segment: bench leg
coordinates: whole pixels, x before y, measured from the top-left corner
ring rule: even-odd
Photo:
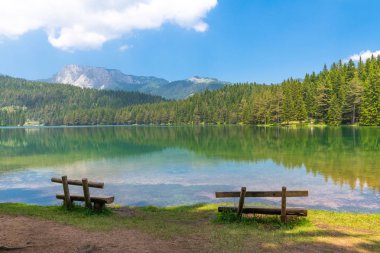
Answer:
[[[286,187],[282,187],[282,194],[281,198],[282,196],[281,207],[281,222],[285,223],[287,222],[286,209]]]
[[[94,205],[94,210],[99,211],[103,210],[105,206],[105,204],[103,203],[95,202]]]
[[[92,209],[92,206],[90,197],[90,193],[88,184],[88,180],[87,178],[83,178],[82,180],[83,190],[85,201],[85,206],[90,209]]]
[[[241,218],[244,205],[245,196],[246,192],[246,187],[242,187],[241,190],[240,195],[239,204],[238,208],[237,213],[238,218]]]
[[[66,208],[70,208],[72,206],[72,202],[70,196],[69,188],[67,178],[67,176],[62,176],[62,182],[64,194],[64,205]]]

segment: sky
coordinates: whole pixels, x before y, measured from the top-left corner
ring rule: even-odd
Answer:
[[[301,78],[307,73],[321,70],[324,64],[330,65],[339,60],[367,58],[373,54],[380,55],[380,1],[371,0],[210,0],[18,0],[0,0],[0,74],[35,80],[50,77],[68,63],[117,69],[127,74],[153,76],[161,77],[171,81],[188,78],[192,76],[212,77],[231,82],[277,83],[290,77]]]

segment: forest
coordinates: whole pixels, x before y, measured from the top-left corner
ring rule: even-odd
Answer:
[[[24,124],[26,120],[24,110],[23,108],[10,106],[11,107],[6,107],[0,108],[0,126],[19,126],[24,125]]]
[[[304,123],[336,125],[347,124],[356,124],[372,126],[380,125],[380,57],[372,57],[364,62],[360,60],[356,65],[352,60],[345,63],[341,61],[333,64],[329,69],[325,66],[322,71],[318,73],[306,74],[302,80],[290,79],[284,81],[280,84],[265,85],[261,84],[237,84],[225,87],[219,90],[196,94],[187,100],[163,102],[149,105],[134,105],[116,111],[114,120],[114,124],[179,124],[183,123],[198,124],[202,123],[211,124],[251,124],[256,125]]]
[[[50,84],[25,80],[6,76],[0,76],[0,126],[14,125],[12,126],[23,125],[27,121],[34,121],[44,125],[64,125],[64,120],[66,115],[82,110],[87,111],[82,120],[88,115],[92,116],[92,121],[86,124],[108,124],[114,120],[109,118],[109,111],[113,111],[133,104],[144,103],[155,103],[166,100],[158,96],[153,96],[136,92],[130,92],[103,90],[85,89],[69,85],[61,84]],[[79,122],[72,122],[71,123],[76,124]]]
[[[240,83],[229,85],[217,90],[198,93],[187,99],[176,101],[168,101],[156,96],[152,96],[134,92],[110,91],[77,88],[73,86],[57,84],[47,84],[0,76],[0,125],[22,125],[25,120],[34,120],[46,125],[151,124],[236,124],[259,125],[316,124],[338,125],[345,124],[357,124],[369,126],[380,126],[380,57],[373,57],[364,61],[360,60],[357,64],[352,61],[333,63],[329,69],[326,65],[319,73],[306,74],[303,79],[288,79],[279,84],[270,85],[251,83]],[[9,110],[3,108],[15,108]]]

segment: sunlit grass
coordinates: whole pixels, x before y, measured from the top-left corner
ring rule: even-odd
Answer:
[[[364,214],[310,210],[308,217],[289,219],[288,224],[282,224],[277,216],[269,216],[263,215],[252,217],[243,216],[242,219],[237,219],[234,213],[217,214],[217,204],[200,204],[188,206],[158,207],[153,206],[139,207],[128,207],[114,206],[101,213],[89,211],[83,207],[77,206],[70,210],[66,210],[63,206],[40,206],[21,204],[0,204],[0,215],[18,215],[50,220],[88,230],[135,229],[142,231],[158,238],[169,240],[180,237],[206,238],[210,243],[211,251],[234,252],[253,252],[249,250],[255,248],[257,252],[278,252],[291,251],[295,249],[299,251],[307,251],[308,246],[331,252],[337,251],[346,252],[380,252],[380,214]],[[123,215],[123,210],[127,211],[127,215]]]

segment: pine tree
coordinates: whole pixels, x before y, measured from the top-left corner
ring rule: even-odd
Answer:
[[[348,85],[348,89],[346,99],[344,103],[344,107],[343,112],[347,115],[347,119],[351,124],[355,124],[357,122],[358,114],[360,110],[360,105],[362,100],[363,86],[362,82],[360,80],[356,74],[355,77],[350,81]]]
[[[372,63],[367,63],[372,66],[368,66],[368,77],[364,85],[362,101],[361,105],[360,124],[363,125],[370,125],[372,126],[380,124],[380,117],[379,113],[380,107],[380,74],[377,70],[377,73]]]
[[[323,77],[319,77],[316,84],[316,95],[315,99],[316,105],[316,119],[323,122],[325,121],[327,113],[330,100],[331,89],[331,85],[330,80],[325,74]]]
[[[294,99],[293,99],[291,86],[290,82],[292,81],[288,80],[283,83],[283,92],[284,96],[283,103],[283,119],[288,125],[289,123],[289,122],[295,119]]]
[[[333,125],[337,125],[341,124],[341,117],[342,113],[341,108],[339,101],[339,100],[336,95],[337,94],[333,94],[331,99],[330,104],[328,111],[327,117],[328,121],[328,124]]]

